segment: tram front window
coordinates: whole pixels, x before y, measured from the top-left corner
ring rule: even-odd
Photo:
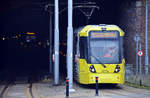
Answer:
[[[90,42],[90,59],[92,64],[101,64],[99,63],[106,64],[114,64],[119,63],[119,41],[115,39],[116,40],[102,39],[91,39]]]

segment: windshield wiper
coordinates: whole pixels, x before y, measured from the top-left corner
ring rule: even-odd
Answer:
[[[99,59],[100,58],[96,58],[98,57],[92,55],[92,57],[94,57],[105,69],[106,67],[106,65],[102,63]]]

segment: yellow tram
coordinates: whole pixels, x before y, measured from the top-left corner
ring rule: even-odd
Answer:
[[[123,41],[124,33],[118,26],[114,25],[108,25],[102,24],[100,25],[88,25],[75,30],[74,35],[74,54],[75,58],[74,63],[74,79],[81,84],[94,84],[95,82],[95,77],[98,76],[98,82],[101,83],[121,84],[123,84],[125,80],[124,78],[125,76],[125,60],[123,54]]]

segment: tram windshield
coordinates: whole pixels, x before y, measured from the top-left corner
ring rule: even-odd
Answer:
[[[112,39],[111,37],[111,39],[107,38],[98,38],[94,39],[90,39],[90,60],[92,64],[101,64],[99,63],[106,64],[114,64],[119,63],[119,41],[116,37],[116,39]],[[98,59],[100,60],[97,60]]]

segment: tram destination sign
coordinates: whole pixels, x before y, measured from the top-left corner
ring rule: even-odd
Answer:
[[[117,32],[91,32],[91,38],[117,38]]]

